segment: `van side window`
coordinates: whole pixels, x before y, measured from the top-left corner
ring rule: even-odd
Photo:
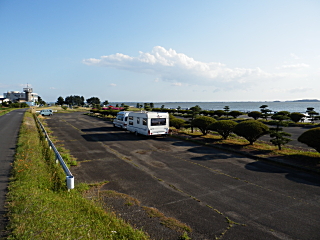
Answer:
[[[128,119],[128,117],[125,117],[125,121],[129,120]]]
[[[129,120],[133,120],[133,116],[129,116]]]
[[[137,117],[137,124],[140,124],[140,119],[141,118]]]
[[[129,121],[129,125],[133,125],[133,122],[131,121]]]
[[[143,118],[143,125],[147,125],[147,118]]]

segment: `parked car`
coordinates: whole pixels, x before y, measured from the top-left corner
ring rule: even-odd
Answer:
[[[44,109],[40,111],[40,115],[45,116],[52,116],[53,114],[53,113],[52,109]]]

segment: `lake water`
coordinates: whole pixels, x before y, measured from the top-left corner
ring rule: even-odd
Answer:
[[[320,102],[154,102],[154,106],[159,109],[163,104],[165,108],[177,108],[179,105],[183,109],[192,107],[198,105],[204,110],[223,110],[224,106],[229,106],[230,111],[235,110],[244,112],[255,111],[260,111],[260,106],[264,105],[268,105],[268,109],[269,109],[275,112],[281,111],[298,112],[305,113],[308,107],[313,107],[316,112],[320,112]],[[131,106],[136,106],[137,102],[124,102],[124,104]],[[122,104],[119,102],[112,102],[111,105]],[[144,105],[142,102],[140,104]]]

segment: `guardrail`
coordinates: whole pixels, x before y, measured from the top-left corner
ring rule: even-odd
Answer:
[[[53,149],[54,152],[56,157],[56,161],[57,163],[59,162],[63,169],[66,175],[66,182],[68,190],[69,192],[69,190],[74,188],[74,177],[69,169],[58,151],[51,140],[50,139],[45,129],[40,121],[37,116],[35,116],[42,130],[45,135],[45,137],[49,144],[50,149]]]

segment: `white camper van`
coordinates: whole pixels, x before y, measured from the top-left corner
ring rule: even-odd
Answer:
[[[131,111],[120,111],[122,112],[118,112],[116,117],[113,122],[114,127],[118,127],[124,129],[126,129],[128,124],[128,116],[130,112]]]
[[[140,134],[149,136],[158,135],[167,135],[169,132],[169,115],[168,113],[160,112],[130,112],[128,116],[128,123],[127,130],[136,134]]]

